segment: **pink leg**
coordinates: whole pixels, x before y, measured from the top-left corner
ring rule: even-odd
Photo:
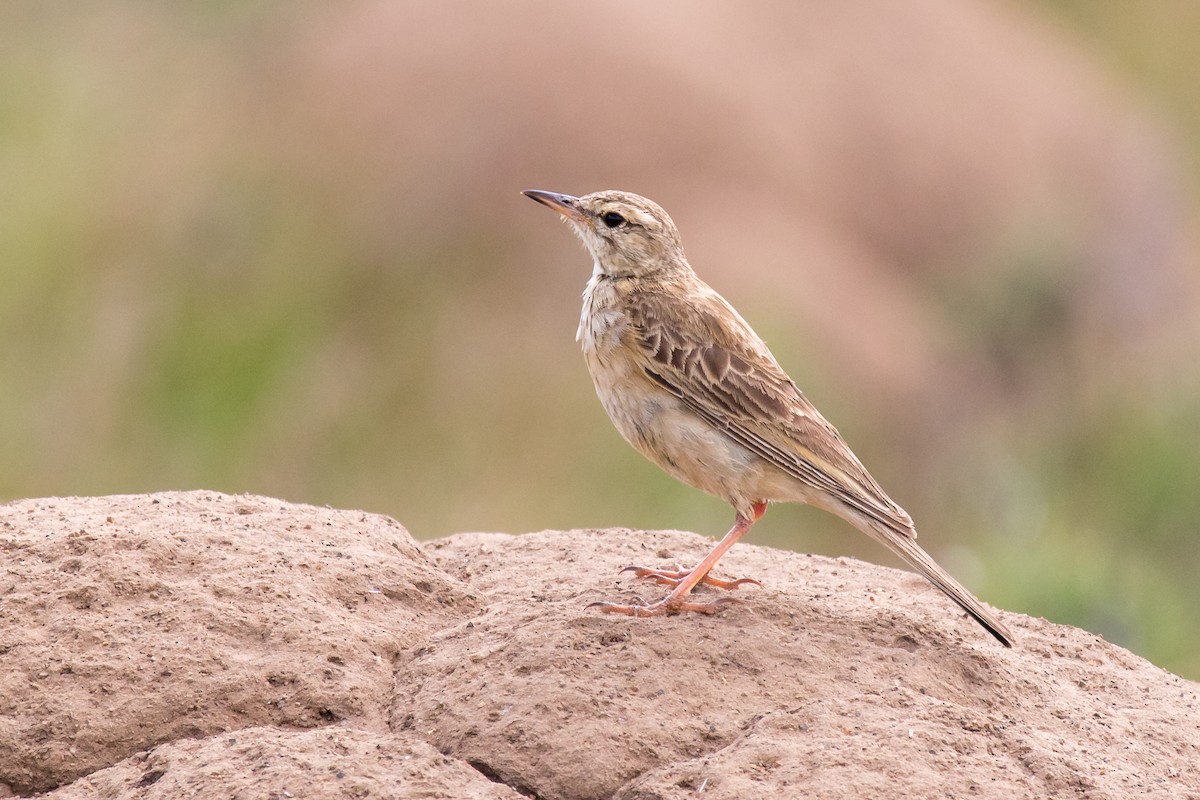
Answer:
[[[685,569],[677,565],[672,569],[665,569],[630,566],[624,568],[621,572],[633,572],[636,578],[649,579],[661,585],[677,586],[680,582],[691,574],[691,570]],[[701,579],[698,585],[711,586],[726,590],[732,590],[744,585],[762,586],[761,582],[755,579],[746,577],[733,580],[717,579],[710,574]]]
[[[591,603],[588,608],[594,607],[606,613],[615,613],[638,617],[666,615],[687,611],[710,614],[714,613],[724,606],[738,601],[727,597],[705,603],[689,601],[687,597],[695,586],[704,581],[717,562],[752,526],[765,513],[767,502],[754,503],[751,519],[738,515],[732,528],[695,568],[686,572],[676,572],[647,570],[646,575],[674,585],[674,589],[663,599],[649,605],[627,605],[605,602]],[[717,585],[727,584],[732,588],[744,582],[759,583],[750,579],[728,582],[709,579]]]

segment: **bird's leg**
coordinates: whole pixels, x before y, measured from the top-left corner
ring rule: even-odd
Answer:
[[[628,566],[621,572],[633,572],[636,578],[650,579],[662,585],[677,586],[682,580],[690,575],[691,571],[678,566],[673,569],[657,569],[644,567]],[[732,590],[744,585],[762,586],[761,582],[751,578],[745,577],[734,580],[725,580],[706,575],[699,581],[700,585],[712,586],[726,590]]]
[[[664,585],[677,586],[701,567],[688,570],[677,564],[671,569],[661,569],[633,566],[625,567],[622,572],[633,572],[636,578],[647,578]],[[708,585],[727,590],[731,590],[747,584],[762,586],[760,582],[752,578],[741,578],[734,580],[726,580],[713,577],[707,573],[702,575],[696,585]],[[741,536],[755,522],[762,517],[766,509],[766,502],[759,502],[752,507],[752,518],[747,522]],[[709,569],[717,562],[714,558]],[[726,551],[722,550],[717,556],[717,558]],[[736,518],[741,522],[743,517]]]
[[[754,504],[750,518],[738,514],[734,525],[718,544],[692,570],[675,572],[667,571],[647,571],[647,575],[671,584],[675,587],[665,598],[649,605],[626,605],[603,602],[588,605],[606,613],[615,613],[638,617],[674,614],[686,611],[713,614],[726,604],[738,602],[732,598],[725,597],[711,602],[694,602],[687,599],[693,588],[703,581],[726,588],[733,588],[745,582],[759,583],[748,578],[728,582],[708,578],[708,574],[719,560],[752,526],[765,512],[767,503],[761,501]]]

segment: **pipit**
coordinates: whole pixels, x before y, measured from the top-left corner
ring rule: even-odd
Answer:
[[[676,479],[727,501],[737,513],[733,527],[702,561],[690,570],[631,567],[636,576],[674,587],[665,598],[650,604],[595,603],[601,611],[638,617],[689,612],[714,613],[733,598],[701,603],[688,595],[701,582],[729,590],[756,580],[725,581],[709,576],[716,563],[764,513],[768,502],[803,502],[836,514],[904,559],[1007,647],[1014,641],[1006,626],[918,546],[912,518],[883,491],[832,426],[795,385],[761,339],[729,303],[697,277],[686,258],[674,222],[660,206],[644,197],[619,191],[603,191],[579,197],[531,189],[523,193],[561,214],[593,257],[595,267],[585,290],[577,335],[599,398],[618,431],[634,448]]]

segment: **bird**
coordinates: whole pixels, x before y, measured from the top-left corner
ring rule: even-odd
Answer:
[[[664,209],[649,199],[629,192],[608,190],[578,196],[530,189],[523,194],[559,213],[593,258],[593,271],[585,287],[577,337],[600,402],[624,440],[672,477],[727,502],[735,510],[735,524],[695,568],[628,567],[638,577],[674,588],[654,603],[592,603],[602,612],[647,618],[689,612],[711,614],[736,601],[728,595],[704,603],[690,594],[700,583],[727,590],[760,583],[755,579],[722,580],[710,574],[717,562],[764,514],[769,502],[800,502],[834,513],[893,552],[929,580],[1007,648],[1015,642],[1008,628],[918,545],[913,520],[879,485],[844,441],[777,362],[768,347],[730,303],[698,277],[685,256],[678,228]]]

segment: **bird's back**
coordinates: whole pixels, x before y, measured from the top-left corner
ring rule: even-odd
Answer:
[[[806,502],[843,515],[841,505],[912,535],[912,520],[881,489],[832,426],[803,395],[760,338],[731,305],[691,272],[663,280],[630,280],[594,276],[585,295],[581,338],[597,390],[616,426],[634,446],[677,478],[731,502],[737,508],[758,500]]]

